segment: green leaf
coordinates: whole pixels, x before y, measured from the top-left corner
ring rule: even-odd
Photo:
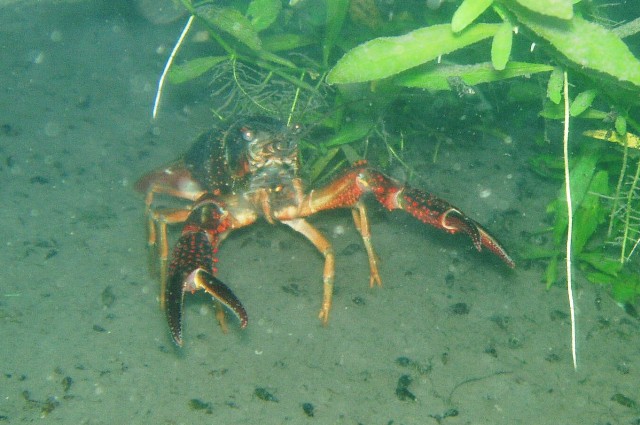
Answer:
[[[282,0],[252,0],[248,6],[247,13],[251,18],[251,23],[254,29],[259,32],[270,27],[272,23],[276,20],[282,8]]]
[[[530,159],[529,162],[533,171],[546,178],[551,178],[559,180],[564,180],[563,166],[564,167],[562,158],[551,154],[539,154]]]
[[[612,297],[619,302],[634,302],[640,295],[640,279],[637,274],[625,273],[612,282]]]
[[[590,272],[586,274],[587,279],[592,283],[602,285],[611,285],[615,281],[615,277],[609,274],[598,272]]]
[[[398,37],[388,37],[376,38],[356,47],[345,54],[328,74],[327,82],[331,84],[338,84],[364,82],[388,77],[422,64],[443,55],[462,48],[494,35],[500,24],[476,24],[457,34],[452,32],[450,25],[442,24],[419,29]]]
[[[626,120],[623,116],[617,116],[614,124],[616,131],[620,136],[624,136],[625,135],[627,131],[627,127]]]
[[[596,96],[597,92],[595,89],[591,89],[582,92],[578,94],[571,104],[569,109],[570,115],[573,117],[577,116],[581,114],[590,107],[592,103]]]
[[[274,53],[264,50],[260,50],[262,51],[257,52],[259,57],[264,60],[285,66],[291,68],[295,69],[297,67],[294,63],[287,59],[277,55]],[[263,66],[263,62],[257,60],[256,64],[259,66]],[[283,75],[280,75],[284,78],[287,78]]]
[[[511,52],[512,44],[512,37],[513,35],[511,23],[505,21],[500,27],[493,38],[491,53],[491,59],[493,66],[496,70],[504,70],[508,61]]]
[[[214,27],[228,33],[241,42],[253,50],[261,50],[261,41],[256,31],[250,21],[236,9],[223,7],[209,6],[204,6],[197,9],[198,16]]]
[[[262,45],[265,50],[272,52],[291,50],[306,46],[311,44],[315,41],[310,37],[302,34],[288,33],[283,34],[276,34],[263,37],[262,41]]]
[[[619,136],[617,132],[618,131],[614,132],[609,129],[605,130],[601,129],[597,129],[593,130],[587,130],[583,132],[584,135],[590,137],[601,140],[607,141],[631,148],[636,149],[640,149],[640,137],[632,133],[626,132],[624,136]],[[605,116],[607,115],[603,113]]]
[[[362,139],[367,136],[375,124],[375,123],[367,119],[361,119],[348,122],[340,129],[338,133],[325,142],[323,143],[323,147],[328,148],[335,147]]]
[[[546,72],[550,71],[554,68],[545,64],[511,62],[506,65],[504,70],[499,71],[494,69],[492,63],[485,63],[470,65],[436,65],[426,70],[422,69],[410,72],[395,79],[394,83],[402,86],[422,88],[435,91],[442,90],[450,90],[450,85],[447,80],[452,77],[459,77],[467,84],[472,86],[477,84],[504,80],[510,78],[542,72]]]
[[[564,119],[564,105],[561,104],[557,105],[550,102],[544,103],[543,110],[538,114],[542,117],[550,119]],[[581,119],[585,119],[602,120],[606,119],[611,115],[607,112],[597,110],[593,108],[589,108],[579,116]]]
[[[190,60],[182,64],[172,66],[167,77],[169,82],[175,84],[179,84],[196,78],[208,71],[220,62],[230,59],[226,56],[208,56],[206,57],[202,57]]]
[[[349,0],[327,0],[327,17],[325,37],[322,47],[323,51],[323,62],[326,67],[329,62],[329,58],[331,51],[339,37],[345,19],[349,8]]]
[[[550,75],[547,87],[547,97],[555,104],[559,104],[562,98],[563,87],[564,81],[564,73],[561,67],[555,67]]]
[[[574,253],[578,254],[582,252],[588,241],[603,221],[608,211],[601,205],[601,197],[597,194],[608,194],[609,190],[608,183],[608,173],[605,171],[598,171],[591,180],[591,184],[581,203],[574,214],[573,229],[573,249]]]
[[[516,0],[518,3],[532,11],[545,15],[566,20],[573,18],[573,11],[572,7],[575,0]]]
[[[571,190],[571,194],[575,218],[575,211],[577,211],[586,195],[592,179],[596,170],[595,167],[599,158],[599,147],[590,145],[586,147],[570,170]],[[567,209],[564,184],[555,200],[548,205],[548,212],[553,212],[555,216],[553,232],[555,245],[561,244],[565,237],[568,224]]]
[[[556,281],[558,277],[558,272],[559,256],[555,254],[550,260],[547,266],[545,273],[545,278],[546,288],[549,289]]]
[[[547,41],[569,60],[581,68],[586,68],[607,74],[621,81],[628,81],[640,87],[640,62],[631,52],[625,43],[614,33],[599,25],[575,16],[569,21],[558,22],[547,19],[540,19],[537,15],[514,8],[517,17],[521,23]]]
[[[460,6],[455,12],[452,18],[451,25],[452,30],[456,33],[460,32],[470,24],[492,4],[494,0],[464,0]]]
[[[325,154],[318,158],[310,167],[309,176],[309,180],[313,182],[318,179],[320,175],[326,168],[331,161],[341,149],[336,147],[328,150]]]
[[[599,271],[606,274],[611,276],[615,276],[621,271],[623,264],[619,260],[606,257],[603,253],[599,252],[593,252],[589,253],[583,253],[578,256],[579,260],[587,263],[594,268]]]

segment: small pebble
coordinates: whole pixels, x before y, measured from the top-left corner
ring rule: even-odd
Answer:
[[[314,405],[310,403],[303,403],[302,406],[303,411],[307,417],[314,417]]]
[[[469,314],[470,310],[470,308],[466,303],[460,302],[461,303],[456,303],[450,306],[450,310],[453,314],[460,315],[465,315]]]
[[[257,387],[256,389],[255,387],[254,393],[258,398],[264,401],[273,402],[278,402],[279,400],[269,391],[265,388],[261,387]]]
[[[479,197],[484,199],[485,198],[489,198],[487,197],[491,196],[492,192],[491,190],[487,188],[488,189],[484,189],[479,192]]]

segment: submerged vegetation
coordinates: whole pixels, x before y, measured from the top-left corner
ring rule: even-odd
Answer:
[[[179,0],[209,42],[194,56],[182,57],[171,67],[167,80],[176,84],[203,77],[212,82],[211,111],[221,121],[238,114],[266,114],[311,125],[314,141],[302,144],[304,171],[311,180],[320,180],[344,164],[367,156],[385,164],[396,162],[411,172],[402,159],[405,138],[433,139],[437,147],[444,136],[442,128],[428,128],[411,120],[412,114],[429,115],[421,101],[439,91],[444,103],[474,105],[474,117],[467,124],[490,134],[486,109],[485,88],[495,86],[514,101],[537,102],[546,128],[558,127],[565,118],[565,103],[572,125],[569,140],[572,147],[568,164],[573,204],[573,256],[590,281],[611,288],[613,297],[625,305],[632,314],[640,293],[637,255],[640,251],[640,63],[624,41],[638,40],[640,18],[627,22],[615,22],[629,17],[624,5],[602,4],[595,0],[466,0],[462,1],[292,0],[211,1]],[[544,279],[549,286],[560,279],[568,222],[565,188],[559,188],[558,197],[547,205],[553,224],[543,231],[551,235],[551,246],[523,248],[522,258],[548,261]],[[562,172],[562,141],[541,130],[538,156],[531,161],[532,169],[545,177],[567,181]],[[563,88],[568,83],[572,89],[567,100]]]

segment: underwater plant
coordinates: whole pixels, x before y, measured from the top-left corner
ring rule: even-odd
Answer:
[[[640,295],[640,278],[632,261],[640,248],[640,117],[640,63],[624,40],[640,33],[640,18],[618,25],[614,19],[626,19],[623,12],[591,0],[474,0],[452,1],[300,0],[247,0],[243,1],[179,0],[191,16],[171,56],[172,60],[194,22],[207,32],[207,51],[166,66],[167,81],[178,84],[206,76],[212,83],[211,111],[221,121],[238,114],[266,114],[311,125],[314,129],[314,142],[301,142],[302,164],[310,181],[321,180],[346,163],[370,156],[383,163],[395,162],[406,168],[410,179],[413,171],[402,161],[405,133],[390,128],[412,127],[402,118],[416,110],[410,98],[425,93],[450,93],[453,99],[474,98],[479,105],[485,103],[480,87],[495,86],[507,80],[522,99],[535,99],[542,105],[540,115],[551,126],[555,119],[563,122],[563,140],[545,140],[545,152],[532,160],[532,168],[542,175],[563,181],[557,197],[548,203],[553,225],[543,231],[552,235],[550,248],[527,247],[522,257],[549,261],[543,278],[549,286],[560,280],[562,269],[566,275],[570,300],[573,304],[571,284],[572,259],[578,263],[590,281],[611,288],[612,295],[631,314]],[[434,161],[443,136],[438,130],[418,128],[436,141]],[[490,135],[492,131],[478,112],[479,129]],[[578,122],[585,132],[570,130]],[[572,336],[575,366],[575,327]]]

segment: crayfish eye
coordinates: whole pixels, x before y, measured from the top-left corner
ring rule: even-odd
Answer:
[[[297,141],[296,140],[288,139],[283,139],[285,140],[280,140],[275,144],[275,148],[279,151],[285,153],[287,153],[295,149],[297,145]]]
[[[255,135],[252,129],[245,127],[244,126],[241,130],[242,136],[245,141],[250,142],[254,140],[255,136]]]

